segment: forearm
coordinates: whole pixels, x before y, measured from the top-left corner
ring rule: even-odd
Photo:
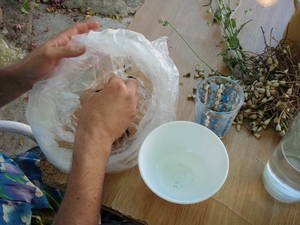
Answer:
[[[27,91],[33,86],[29,84],[29,82],[24,79],[22,79],[22,72],[18,70],[18,65],[11,65],[13,66],[9,66],[0,68],[0,108],[11,101],[15,99]]]
[[[93,134],[79,130],[76,135],[75,148],[73,158],[72,170],[70,174],[67,190],[62,204],[54,223],[56,225],[65,225],[69,224],[84,225],[94,225],[99,224],[99,220],[101,204],[102,188],[104,180],[105,170],[111,146],[111,142],[105,135]]]

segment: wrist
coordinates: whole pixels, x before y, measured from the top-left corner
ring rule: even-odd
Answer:
[[[82,151],[85,156],[87,151],[89,152],[88,154],[95,152],[98,154],[102,154],[105,157],[109,157],[111,150],[111,148],[113,141],[112,139],[105,130],[100,127],[89,129],[88,130],[85,126],[79,125],[76,131],[75,142],[75,151],[81,153]]]
[[[15,85],[20,89],[18,90],[23,90],[25,91],[30,90],[33,86],[34,82],[33,82],[25,76],[25,72],[19,62],[16,64],[12,65],[2,68],[3,73],[6,74],[7,78],[16,84]]]

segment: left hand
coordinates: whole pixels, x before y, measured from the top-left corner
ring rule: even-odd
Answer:
[[[85,52],[85,48],[78,46],[70,45],[73,36],[80,34],[87,33],[91,30],[97,30],[99,27],[99,23],[91,21],[76,24],[54,37],[41,46],[36,49],[22,61],[14,66],[15,71],[19,71],[17,73],[23,75],[18,79],[21,79],[22,85],[26,86],[29,88],[31,88],[35,82],[49,78],[57,65],[61,59],[71,57],[76,57],[81,55]]]

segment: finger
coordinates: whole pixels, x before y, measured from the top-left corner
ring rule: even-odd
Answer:
[[[113,76],[108,80],[107,84],[108,86],[112,86],[112,85],[120,83],[124,83],[124,80],[117,76]]]
[[[91,30],[95,30],[99,29],[100,26],[98,22],[93,21],[90,21],[86,22],[78,23],[74,25],[60,34],[59,36],[63,35],[67,35],[69,38],[75,35],[86,33],[90,31]]]
[[[65,58],[76,57],[81,55],[85,52],[85,48],[82,46],[67,46],[63,47],[49,47],[46,51],[46,56],[52,59],[58,59]]]
[[[137,95],[138,84],[136,80],[129,80],[125,81],[125,83],[129,90],[129,92],[131,92],[134,96]]]
[[[75,35],[86,33],[90,31],[91,30],[98,30],[100,25],[98,22],[92,21],[87,21],[89,22],[84,22],[76,24],[67,29],[51,39],[50,42],[53,44],[51,45],[59,46],[63,46],[67,44],[72,38]]]
[[[119,78],[121,77],[113,76],[115,77],[110,78],[109,82],[107,83],[106,88],[109,88],[114,90],[120,92],[124,93],[124,91],[127,91],[127,87],[123,79]]]

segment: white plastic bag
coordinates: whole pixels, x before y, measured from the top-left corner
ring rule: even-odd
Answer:
[[[139,107],[140,113],[139,121],[136,125],[136,133],[122,141],[112,153],[109,159],[107,172],[115,172],[136,166],[138,151],[146,135],[154,128],[165,122],[175,120],[178,91],[178,81],[179,77],[178,70],[168,54],[167,39],[164,37],[152,42],[148,41],[142,34],[123,29],[109,29],[99,32],[92,32],[74,37],[74,42],[86,46],[87,51],[82,56],[63,60],[54,72],[54,76],[47,80],[39,82],[35,85],[29,96],[29,102],[26,113],[27,119],[31,126],[35,137],[40,147],[50,162],[64,172],[70,172],[73,150],[67,146],[61,145],[61,143],[74,143],[74,133],[77,123],[75,113],[80,107],[81,98],[88,90],[92,90],[101,85],[113,74],[128,80],[127,70],[131,68],[138,70],[139,74],[143,74],[144,78],[138,79],[143,86],[145,81],[151,85],[151,91],[139,90],[143,100]]]

